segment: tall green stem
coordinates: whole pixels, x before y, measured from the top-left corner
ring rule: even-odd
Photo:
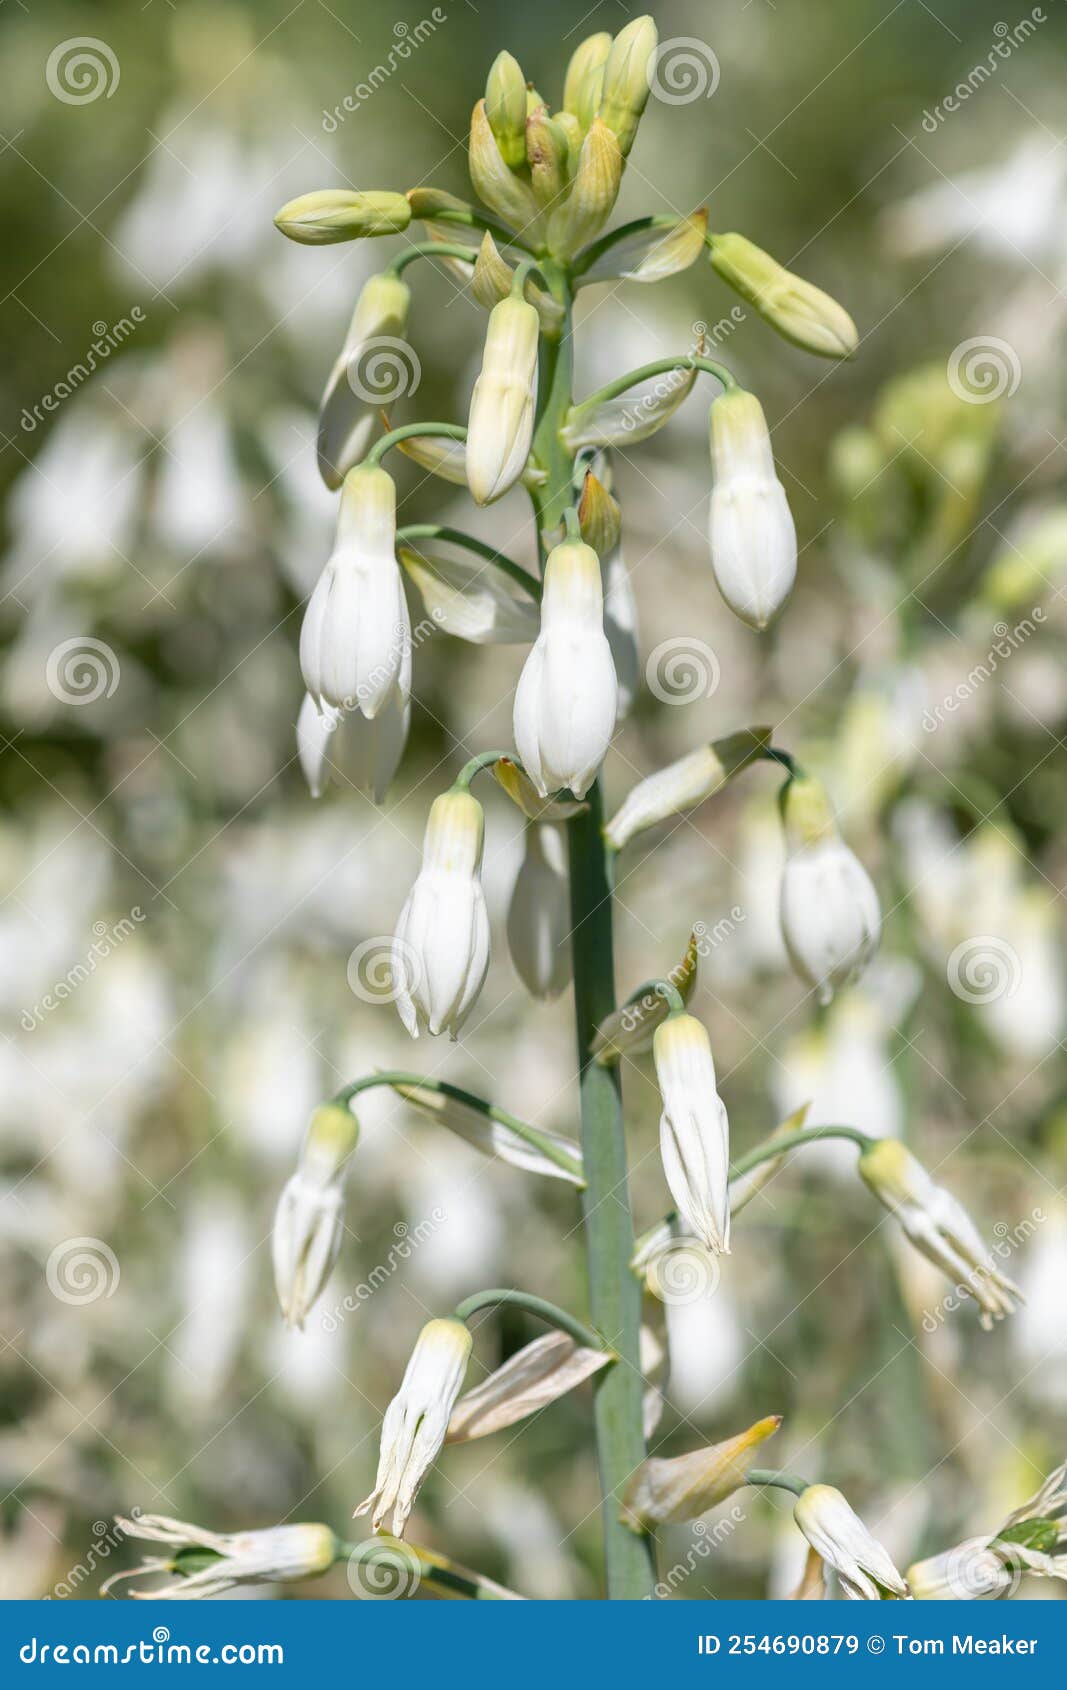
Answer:
[[[592,1060],[591,1049],[596,1027],[615,1007],[611,885],[602,828],[603,810],[599,782],[587,794],[587,809],[568,822],[574,992],[581,1099],[583,1162],[586,1184],[582,1199],[591,1320],[619,1360],[594,1381],[594,1416],[601,1486],[607,1597],[636,1600],[651,1595],[656,1579],[654,1539],[632,1533],[619,1519],[622,1492],[646,1454],[643,1427],[643,1384],[639,1362],[640,1285],[630,1268],[633,1237],[618,1068],[601,1067]],[[572,400],[571,288],[564,272],[548,260],[542,261],[548,285],[567,313],[557,342],[543,342],[540,416],[534,438],[534,453],[548,472],[547,484],[533,494],[541,533],[551,536],[574,501],[574,459],[561,438],[562,425]]]

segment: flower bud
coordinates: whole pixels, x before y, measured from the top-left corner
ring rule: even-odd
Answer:
[[[618,142],[612,130],[599,119],[595,119],[583,143],[573,182],[566,197],[549,218],[547,238],[550,250],[559,258],[569,258],[596,235],[610,216],[618,194],[622,170],[622,156]]]
[[[512,801],[528,820],[549,822],[564,821],[588,809],[588,805],[578,801],[542,798],[525,772],[512,758],[502,757],[493,766],[493,774],[498,783]]]
[[[486,231],[477,256],[471,281],[471,291],[478,302],[490,310],[510,295],[514,274],[513,268],[502,256],[490,232]],[[542,332],[557,336],[563,324],[564,308],[542,289],[527,281],[525,295],[537,310]]]
[[[517,972],[532,997],[547,1002],[563,992],[571,977],[570,937],[571,929],[569,878],[566,839],[561,825],[530,823],[525,829],[525,853],[512,894],[507,917],[507,935],[510,954]]]
[[[279,230],[289,238],[301,244],[327,244],[404,231],[411,220],[411,207],[405,195],[387,191],[361,192],[345,189],[326,189],[305,194],[288,202],[273,219]]]
[[[478,102],[472,113],[469,148],[469,169],[473,188],[483,203],[532,244],[536,245],[540,238],[540,207],[531,187],[509,169],[502,156],[488,119],[484,100]]]
[[[769,434],[762,408],[754,395],[734,389],[720,396],[712,405],[710,415],[710,441],[713,481],[709,518],[709,539],[713,572],[722,597],[737,616],[753,629],[764,630],[779,612],[791,592],[796,577],[797,557],[795,529],[785,492],[775,472]]]
[[[346,473],[365,457],[378,426],[377,407],[373,399],[374,367],[362,368],[365,359],[374,360],[376,342],[390,341],[394,354],[404,334],[410,302],[410,290],[402,280],[386,273],[370,277],[361,291],[341,352],[333,367],[320,406],[317,442],[317,463],[324,482],[332,491],[340,487]]]
[[[660,1147],[665,1176],[681,1217],[690,1232],[714,1254],[729,1252],[729,1126],[726,1111],[717,1093],[715,1068],[707,1032],[693,1016],[673,1013],[654,1033],[653,1056],[663,1104],[660,1126]]]
[[[276,1211],[272,1234],[272,1255],[277,1295],[288,1326],[303,1327],[307,1314],[323,1290],[336,1261],[343,1234],[342,1180],[346,1163],[358,1139],[358,1122],[346,1105],[332,1104],[317,1108],[309,1125],[296,1171],[283,1189]]]
[[[578,118],[583,134],[590,126],[599,106],[603,85],[604,68],[612,47],[612,36],[605,31],[591,35],[581,42],[572,55],[566,72],[563,101],[564,111]]]
[[[616,135],[623,158],[628,156],[636,136],[638,125],[650,93],[651,79],[658,42],[658,33],[653,19],[646,15],[633,20],[615,38],[605,64],[603,86],[598,115]]]
[[[986,1249],[971,1218],[950,1191],[936,1184],[925,1168],[897,1138],[881,1138],[860,1156],[859,1171],[867,1186],[899,1222],[912,1245],[947,1274],[957,1288],[968,1292],[979,1305],[981,1325],[988,1331],[995,1321],[1012,1312],[1023,1297],[1017,1286],[1002,1273]]]
[[[287,1524],[256,1531],[222,1534],[156,1514],[140,1514],[134,1519],[117,1518],[116,1524],[126,1536],[163,1544],[173,1551],[171,1558],[147,1560],[141,1570],[148,1574],[175,1573],[173,1581],[155,1589],[132,1592],[134,1596],[156,1599],[207,1598],[226,1594],[235,1587],[255,1583],[289,1582],[323,1574],[333,1565],[342,1548],[330,1527],[316,1523]],[[103,1596],[118,1579],[139,1575],[135,1572],[115,1575],[100,1588]]]
[[[404,674],[405,655],[410,653],[410,620],[400,572],[395,557],[395,486],[389,475],[381,468],[359,465],[348,473],[343,485],[337,535],[333,551],[308,602],[300,637],[300,663],[307,690],[317,703],[341,710],[357,709],[372,720],[395,694]]]
[[[374,1490],[355,1510],[356,1517],[371,1512],[375,1531],[392,1518],[386,1529],[395,1537],[402,1537],[414,1501],[444,1442],[451,1414],[463,1381],[472,1346],[471,1334],[463,1322],[452,1318],[431,1320],[421,1331],[399,1390],[388,1406],[383,1422],[379,1463]]]
[[[637,991],[598,1025],[592,1047],[594,1058],[599,1065],[610,1065],[623,1056],[633,1057],[651,1050],[655,1031],[667,1019],[670,1012],[668,1000],[661,992],[651,986]],[[691,935],[682,960],[673,966],[666,977],[679,993],[684,1004],[689,1002],[696,984],[700,951],[695,930]]]
[[[530,170],[533,190],[540,205],[547,208],[556,203],[566,188],[568,151],[566,137],[549,116],[544,107],[539,107],[526,119],[526,155]]]
[[[520,66],[509,52],[501,51],[493,62],[488,75],[485,94],[485,109],[487,118],[505,164],[511,169],[520,169],[526,163],[526,147],[525,130],[527,107],[527,87]]]
[[[603,627],[603,596],[599,560],[591,548],[577,541],[566,541],[552,550],[545,565],[540,634],[526,661],[516,690],[513,718],[515,743],[527,773],[542,797],[567,787],[581,799],[595,778],[614,730],[619,694],[612,655]]]
[[[824,789],[811,777],[797,777],[788,782],[781,798],[786,837],[787,858],[781,885],[780,914],[783,938],[794,970],[818,993],[820,1003],[830,1003],[835,990],[854,979],[864,970],[880,942],[881,916],[877,893],[863,866],[839,836]]]
[[[828,1565],[836,1572],[845,1596],[850,1599],[879,1600],[885,1598],[906,1598],[909,1594],[907,1585],[884,1548],[871,1534],[855,1513],[841,1492],[830,1485],[808,1485],[798,1498],[794,1508],[794,1519],[808,1541]]]
[[[604,827],[604,837],[614,849],[619,850],[638,833],[674,815],[684,813],[721,789],[729,779],[760,755],[770,740],[770,729],[755,728],[744,730],[703,746],[640,782],[632,789],[619,810]]]
[[[858,346],[857,330],[849,314],[828,294],[785,269],[774,258],[740,234],[711,235],[711,263],[720,276],[756,309],[783,337],[806,351],[832,358],[848,358]]]
[[[481,806],[469,792],[453,789],[437,797],[431,806],[424,839],[422,868],[402,910],[394,936],[392,968],[398,1013],[412,1038],[418,1036],[420,1015],[434,1037],[446,1028],[455,1040],[481,989],[489,964],[489,923],[480,876],[485,821]]]
[[[782,1416],[772,1415],[759,1420],[742,1433],[724,1441],[673,1459],[649,1459],[643,1462],[626,1488],[620,1518],[635,1532],[655,1531],[659,1526],[697,1518],[726,1500],[733,1492],[745,1485],[754,1451],[780,1428]]]
[[[468,421],[467,469],[469,489],[478,504],[487,504],[503,495],[521,477],[530,452],[536,403],[539,324],[536,308],[522,300],[511,296],[494,307],[490,315],[481,369],[473,390]]]

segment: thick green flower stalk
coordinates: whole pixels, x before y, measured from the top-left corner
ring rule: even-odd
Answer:
[[[616,1599],[656,1593],[656,1527],[696,1517],[742,1486],[775,1486],[795,1494],[797,1523],[812,1547],[811,1591],[832,1575],[850,1597],[905,1596],[907,1584],[838,1490],[751,1464],[757,1447],[780,1426],[772,1405],[752,1404],[752,1424],[723,1443],[662,1459],[645,1446],[661,1405],[662,1346],[641,1315],[668,1252],[679,1240],[714,1269],[748,1200],[796,1148],[834,1136],[858,1148],[857,1202],[871,1189],[917,1247],[967,1283],[985,1317],[1009,1312],[1014,1289],[988,1265],[977,1229],[912,1160],[895,1159],[852,1126],[803,1128],[803,1112],[738,1157],[713,1058],[713,1032],[687,1011],[702,948],[696,931],[681,964],[617,1001],[612,946],[615,863],[633,839],[700,805],[757,766],[784,774],[782,925],[791,962],[814,997],[848,988],[876,950],[882,921],[875,887],[840,835],[825,792],[762,727],[741,727],[641,780],[609,814],[599,778],[619,719],[642,678],[610,448],[635,446],[665,425],[703,377],[710,377],[710,566],[729,609],[756,631],[784,613],[797,571],[796,535],[760,401],[701,351],[672,352],[580,398],[573,391],[573,304],[578,290],[610,278],[660,283],[702,258],[782,337],[831,359],[854,352],[857,332],[843,307],[738,234],[709,232],[704,210],[607,227],[653,86],[658,37],[651,17],[582,41],[560,73],[560,108],[546,104],[508,51],[495,58],[470,124],[471,202],[433,188],[311,191],[278,212],[280,232],[307,245],[401,235],[399,250],[363,289],[344,348],[326,384],[317,455],[324,481],[339,493],[337,541],[306,608],[299,653],[307,696],[300,714],[299,755],[316,796],[336,766],[379,802],[403,755],[414,658],[407,585],[449,636],[528,647],[514,699],[513,744],[476,753],[428,809],[422,867],[395,925],[392,996],[411,1039],[461,1034],[494,961],[481,866],[486,819],[472,786],[492,774],[523,814],[529,843],[507,926],[519,975],[535,998],[554,997],[573,981],[581,1130],[572,1138],[533,1126],[498,1104],[415,1072],[372,1072],[343,1087],[318,1111],[278,1208],[273,1249],[278,1295],[286,1319],[299,1325],[329,1279],[342,1237],[345,1173],[358,1162],[355,1104],[363,1091],[382,1086],[522,1177],[550,1177],[573,1186],[587,1268],[588,1306],[576,1314],[515,1286],[478,1290],[425,1324],[384,1417],[376,1470],[369,1464],[359,1513],[380,1536],[354,1547],[320,1525],[226,1537],[163,1519],[140,1531],[178,1549],[155,1568],[175,1577],[164,1593],[210,1594],[242,1579],[307,1578],[344,1559],[363,1567],[407,1554],[415,1583],[480,1600],[513,1594],[435,1554],[400,1543],[424,1481],[452,1443],[499,1433],[589,1380],[602,1505],[603,1592]],[[365,369],[376,349],[401,357],[421,327],[408,269],[422,261],[445,264],[487,312],[484,354],[465,420],[382,421]],[[432,523],[398,525],[396,489],[385,460],[394,447],[487,506],[518,485],[528,492],[541,567],[536,576],[473,535]],[[661,1169],[677,1210],[635,1244],[622,1110],[621,1061],[651,1053],[662,1098]],[[475,1313],[504,1303],[550,1327],[464,1395]]]

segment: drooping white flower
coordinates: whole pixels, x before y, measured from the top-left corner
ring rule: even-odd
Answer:
[[[972,1537],[941,1553],[910,1565],[905,1576],[916,1600],[952,1599],[957,1600],[994,1599],[1013,1593],[1023,1573],[1067,1581],[1067,1557],[1061,1547],[1066,1536],[1064,1517],[1067,1512],[1067,1468],[1062,1464],[1049,1475],[1031,1498],[1010,1513],[994,1534]]]
[[[472,392],[466,446],[466,466],[469,489],[478,504],[487,504],[502,496],[522,475],[530,452],[536,404],[539,320],[536,308],[520,298],[510,296],[495,306],[490,314],[481,369]]]
[[[850,1599],[880,1600],[884,1595],[904,1599],[908,1594],[908,1587],[886,1550],[871,1534],[840,1491],[828,1485],[808,1485],[798,1498],[794,1508],[794,1519],[810,1544],[836,1573],[845,1596]]]
[[[859,1170],[867,1185],[899,1222],[911,1243],[979,1303],[981,1325],[988,1330],[994,1321],[1011,1313],[1022,1299],[1020,1289],[998,1268],[969,1215],[950,1191],[938,1185],[914,1155],[896,1138],[878,1140],[860,1157]]]
[[[512,894],[507,917],[507,939],[513,963],[527,990],[536,998],[549,1001],[563,991],[571,977],[570,939],[571,925],[567,847],[563,828],[560,824],[528,822],[525,831],[525,853]]]
[[[615,728],[618,694],[616,674],[603,622],[603,593],[597,553],[579,541],[567,541],[554,548],[546,561],[541,612],[541,631],[524,665],[514,701],[514,737],[524,767],[542,797],[565,787],[582,799],[595,778]]]
[[[515,1118],[462,1099],[452,1089],[393,1082],[393,1089],[416,1108],[481,1152],[527,1171],[583,1185],[582,1150],[578,1143],[546,1128],[533,1129],[534,1137],[520,1132]],[[562,1154],[564,1163],[552,1158],[552,1150]]]
[[[668,1185],[687,1228],[714,1254],[729,1251],[729,1127],[725,1108],[717,1093],[715,1067],[707,1032],[693,1016],[673,1013],[654,1033],[653,1056],[663,1104],[660,1126],[661,1157]]]
[[[158,1573],[174,1575],[173,1581],[155,1589],[130,1592],[137,1599],[195,1599],[223,1595],[238,1585],[292,1581],[323,1574],[335,1561],[341,1548],[333,1532],[323,1524],[295,1524],[230,1534],[217,1533],[161,1515],[141,1514],[135,1519],[117,1518],[116,1524],[127,1536],[162,1543],[174,1551],[172,1555],[149,1558],[136,1571],[114,1575],[101,1588],[102,1596],[120,1579]],[[189,1574],[181,1572],[180,1553],[199,1552],[198,1559],[208,1561]]]
[[[836,989],[860,975],[877,948],[882,927],[878,895],[862,864],[841,839],[821,785],[807,776],[790,780],[782,797],[787,856],[781,887],[780,912],[783,938],[794,969],[817,993],[821,1003],[829,1003]]]
[[[785,492],[776,474],[768,429],[761,405],[752,393],[734,389],[715,400],[710,411],[710,439],[713,480],[709,520],[709,539],[713,573],[722,596],[734,613],[753,629],[762,630],[776,617],[792,590],[798,565],[795,529]]]
[[[335,546],[308,603],[301,632],[300,661],[306,688],[315,701],[342,710],[358,709],[368,720],[377,716],[401,684],[405,657],[410,651],[410,620],[400,571],[395,556],[395,486],[390,476],[379,468],[360,465],[345,476]]]
[[[425,831],[422,868],[403,907],[394,936],[392,966],[398,1012],[411,1037],[418,1037],[420,1016],[433,1036],[447,1029],[455,1039],[481,989],[488,968],[490,941],[488,916],[480,876],[485,822],[481,805],[469,792],[453,789],[433,800]]]
[[[370,1512],[375,1531],[391,1519],[387,1528],[393,1536],[402,1537],[414,1501],[445,1440],[451,1413],[462,1385],[472,1346],[471,1334],[463,1322],[451,1318],[431,1320],[421,1331],[399,1390],[387,1408],[383,1422],[379,1462],[374,1491],[354,1510],[357,1517]]]
[[[554,1330],[524,1346],[480,1384],[459,1399],[451,1415],[446,1442],[464,1442],[491,1434],[535,1413],[599,1371],[612,1360],[611,1353],[578,1345],[572,1337]]]
[[[604,629],[612,655],[618,684],[618,715],[621,720],[629,714],[636,696],[640,674],[638,647],[638,609],[629,571],[620,549],[616,548],[604,558]]]
[[[712,1509],[745,1484],[754,1450],[779,1429],[782,1416],[774,1415],[761,1419],[737,1436],[676,1458],[645,1460],[628,1485],[623,1504],[622,1519],[636,1531],[655,1530],[658,1526],[696,1518]]]
[[[630,792],[621,807],[605,826],[603,835],[614,849],[619,850],[638,833],[672,816],[690,809],[721,789],[731,777],[759,755],[768,742],[770,733],[764,729],[748,729],[699,747],[638,783]]]
[[[384,799],[402,759],[410,726],[410,650],[406,651],[397,688],[372,721],[357,710],[338,711],[327,705],[320,709],[310,694],[305,695],[298,717],[296,729],[298,756],[312,798],[321,798],[328,784],[351,785],[380,805]]]
[[[363,459],[378,426],[378,406],[390,397],[386,377],[395,373],[395,360],[403,351],[403,338],[410,302],[410,288],[398,277],[383,273],[369,277],[361,292],[341,351],[331,371],[320,407],[317,441],[317,463],[324,482],[331,490],[339,488],[347,472]]]
[[[287,1325],[302,1327],[308,1312],[323,1290],[338,1256],[343,1232],[343,1178],[346,1163],[358,1140],[358,1120],[345,1105],[323,1105],[312,1115],[296,1171],[284,1187],[275,1214],[272,1236],[272,1253],[276,1290]]]

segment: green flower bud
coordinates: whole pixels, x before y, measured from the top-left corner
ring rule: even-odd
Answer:
[[[488,121],[505,163],[512,169],[520,169],[526,161],[525,125],[527,113],[527,88],[520,66],[510,53],[502,51],[493,62],[488,75],[485,94],[485,108]]]
[[[859,341],[852,318],[831,296],[782,267],[774,258],[740,234],[710,235],[711,263],[722,278],[748,301],[782,336],[803,349],[825,357],[842,358],[852,355]]]
[[[650,73],[658,42],[658,34],[653,19],[646,15],[635,20],[625,27],[615,39],[605,65],[603,87],[598,115],[615,134],[623,157],[628,156],[636,136],[638,125],[650,93]]]
[[[612,38],[609,32],[604,31],[593,34],[580,43],[569,61],[565,79],[563,102],[564,110],[581,119],[590,79],[598,76],[602,84],[602,72],[612,46]],[[595,104],[589,119],[590,123],[596,109]],[[599,104],[599,88],[596,99]]]
[[[486,206],[535,245],[539,240],[541,208],[529,185],[512,172],[506,164],[486,114],[485,100],[477,102],[472,113],[469,148],[469,168],[472,184],[478,196]]]
[[[549,116],[545,107],[539,107],[526,119],[525,132],[526,159],[530,168],[532,187],[538,202],[545,207],[554,204],[565,190],[567,178],[568,145],[566,135]]]
[[[621,179],[622,155],[615,134],[602,120],[596,119],[583,144],[574,181],[567,199],[553,213],[548,224],[548,244],[553,253],[562,258],[569,258],[597,234],[610,215],[617,197]]]
[[[301,244],[327,244],[403,231],[411,221],[411,205],[403,194],[387,191],[362,192],[346,189],[325,189],[311,192],[293,199],[279,211],[274,220],[279,230],[289,238]]]

